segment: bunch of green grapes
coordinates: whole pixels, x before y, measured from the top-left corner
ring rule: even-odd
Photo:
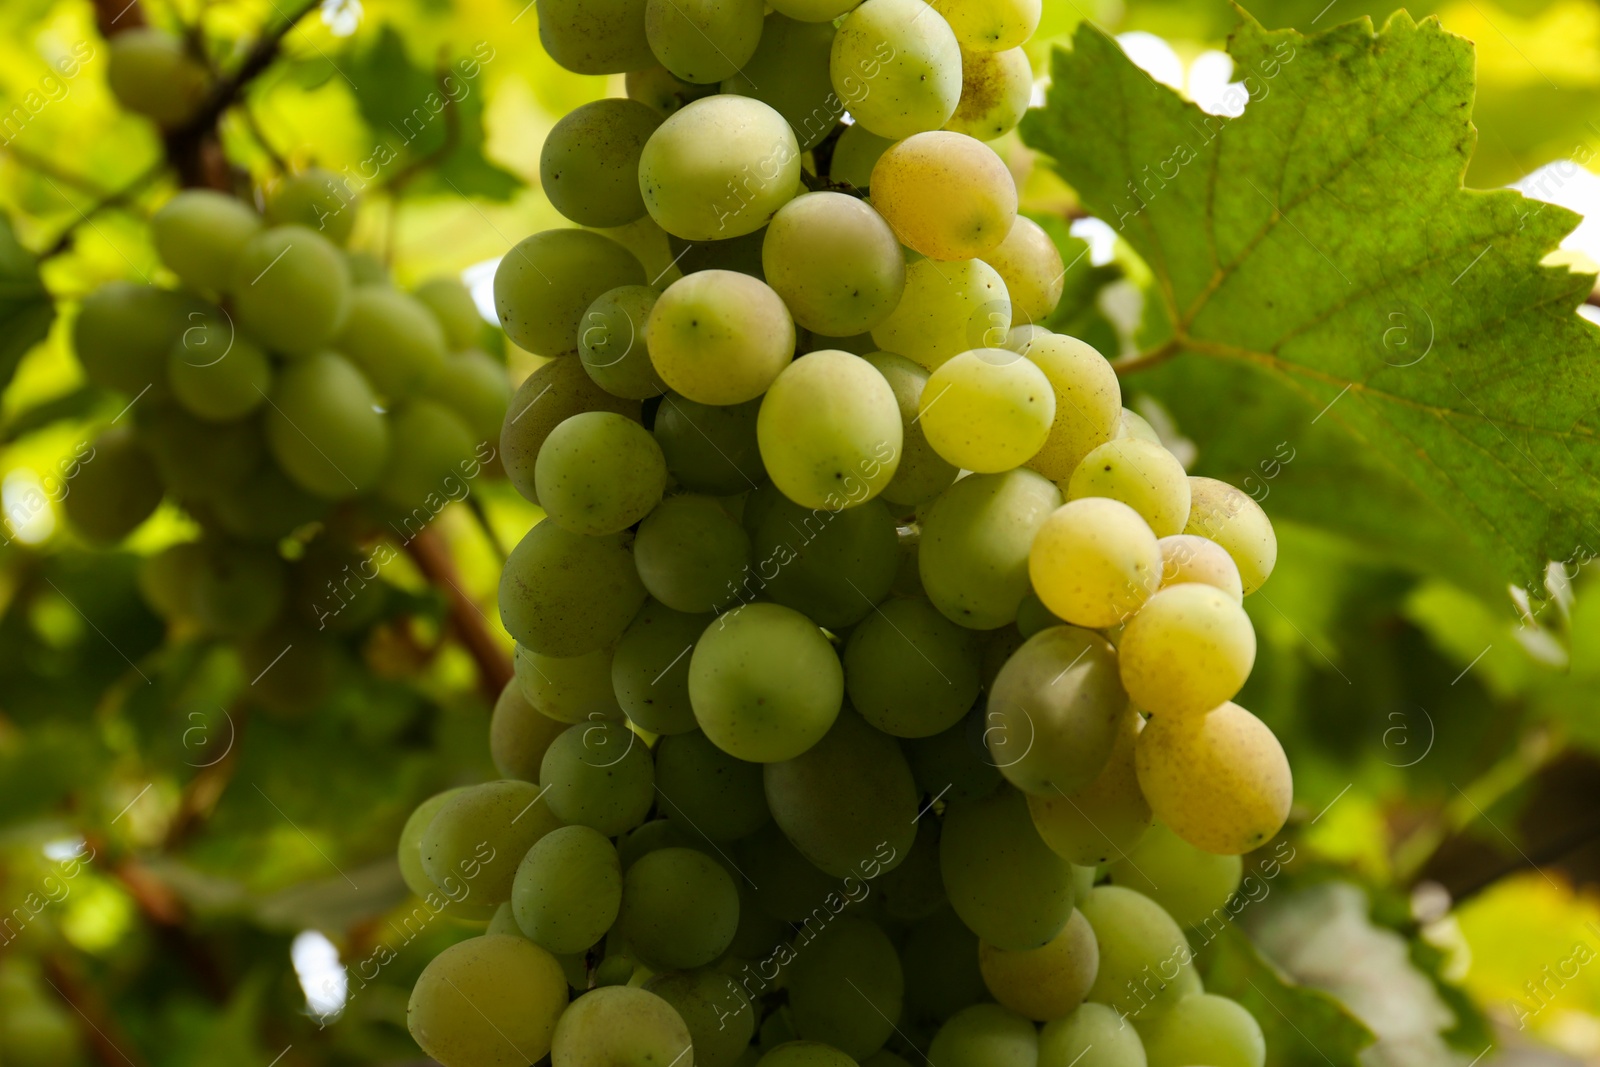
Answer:
[[[380,571],[451,502],[463,499],[478,476],[497,470],[497,442],[511,390],[503,363],[483,349],[493,337],[464,286],[450,278],[430,281],[410,292],[397,288],[374,258],[347,248],[359,206],[342,179],[315,168],[282,181],[269,193],[264,217],[243,201],[212,191],[180,191],[151,219],[152,240],[170,277],[163,284],[112,282],[86,296],[72,325],[75,352],[89,382],[122,395],[121,410],[79,456],[62,505],[79,537],[105,547],[124,541],[165,503],[182,510],[198,533],[147,556],[140,584],[151,606],[183,633],[231,641],[239,650],[249,695],[272,710],[309,710],[335,686],[358,636],[391,610]]]
[[[784,1067],[1009,1066],[1262,1067],[1265,1043],[1248,1011],[1203,989],[1183,927],[1214,921],[1238,888],[1242,854],[1274,836],[1288,812],[1289,772],[1269,730],[1231,702],[1251,669],[1255,636],[1240,603],[1272,570],[1274,534],[1255,501],[1219,482],[1193,477],[1123,400],[1114,367],[1089,344],[1042,328],[1062,296],[1063,258],[1040,226],[1019,215],[1015,180],[990,146],[1025,110],[1034,78],[1020,47],[1039,22],[1038,0],[772,0],[551,0],[539,3],[539,36],[557,62],[582,74],[625,74],[628,97],[586,103],[553,127],[542,152],[542,187],[573,228],[534,233],[506,254],[495,276],[496,309],[510,339],[544,360],[513,396],[499,441],[509,481],[545,514],[508,556],[500,589],[501,619],[517,646],[516,675],[495,706],[489,748],[503,779],[442,794],[419,807],[401,840],[400,863],[414,892],[484,930],[430,963],[411,997],[411,1033],[445,1067],[520,1063],[549,1054],[555,1067],[629,1063]]]

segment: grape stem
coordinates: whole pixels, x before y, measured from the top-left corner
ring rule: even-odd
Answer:
[[[449,606],[451,623],[463,645],[477,666],[481,691],[492,704],[513,675],[510,658],[492,632],[483,610],[461,589],[458,569],[446,545],[434,529],[426,528],[405,543],[405,549],[428,582],[443,594]]]
[[[1112,361],[1112,366],[1119,377],[1123,377],[1152,368],[1168,360],[1178,353],[1183,346],[1183,338],[1174,336],[1156,347],[1127,358]]]

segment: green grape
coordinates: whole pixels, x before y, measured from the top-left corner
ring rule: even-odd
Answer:
[[[618,533],[644,518],[660,503],[668,478],[662,451],[650,433],[634,420],[612,412],[586,412],[572,416],[550,431],[535,464],[535,482],[539,499],[551,521],[573,532],[597,537]]]
[[[345,250],[345,257],[353,286],[379,285],[388,285],[391,281],[388,268],[378,257],[369,252],[357,250]]]
[[[9,998],[4,1011],[0,1013],[0,1042],[4,1043],[7,1067],[55,1067],[82,1062],[78,1024],[72,1017],[35,992],[30,991],[29,999]]]
[[[681,487],[694,492],[728,495],[753,489],[767,480],[759,452],[757,429],[760,399],[729,406],[702,404],[675,394],[668,394],[657,409],[653,432],[664,453],[669,471]]]
[[[1041,20],[1042,0],[933,0],[933,5],[946,19],[962,46],[977,51],[999,51],[1018,47],[1029,39]]]
[[[1201,992],[1201,981],[1193,962],[1193,955],[1180,927],[1158,904],[1133,890],[1115,886],[1098,886],[1079,902],[1079,910],[1093,929],[1099,952],[1099,969],[1087,998],[1131,1017],[1164,1012],[1185,997]]]
[[[1048,437],[1056,413],[1054,391],[1042,370],[1029,360],[1005,349],[982,348],[956,355],[932,371],[919,406],[920,421],[931,448],[953,465],[980,473],[997,473],[1018,467],[1040,450]]]
[[[629,98],[650,107],[662,117],[669,116],[691,102],[719,91],[719,86],[695,84],[679,79],[664,67],[657,65],[628,72],[625,79],[625,91]]]
[[[210,633],[233,637],[243,636],[263,630],[279,613],[285,598],[285,569],[275,550],[267,547],[216,542],[208,546],[204,567],[199,576],[194,593],[197,617],[203,628]]]
[[[741,960],[764,960],[770,958],[776,946],[794,933],[790,925],[768,914],[761,906],[758,896],[743,873],[735,871],[741,875],[739,885],[741,900],[739,926],[727,952],[730,958]],[[812,877],[826,878],[805,863],[796,855],[796,862],[808,868]],[[753,836],[744,841],[756,840]],[[775,831],[780,840],[783,836]]]
[[[780,298],[765,283],[738,272],[710,269],[684,277],[667,288],[654,305],[646,327],[646,340],[651,361],[663,381],[677,393],[703,404],[728,405],[749,402],[764,393],[794,356],[795,342],[794,324]]]
[[[1292,772],[1282,748],[1270,728],[1246,710],[1230,702],[1199,716],[1162,716],[1149,721],[1135,748],[1139,784],[1155,815],[1186,842],[1207,852],[1239,855],[1261,846],[1278,832],[1286,821],[1293,796]]]
[[[909,766],[894,739],[870,727],[858,714],[848,709],[841,711],[826,735],[808,750],[793,759],[767,764],[764,770],[765,795],[775,821],[800,852],[823,872],[840,878],[855,871],[863,860],[876,857],[884,871],[894,870],[908,855],[915,837],[918,795]]]
[[[171,350],[167,364],[167,379],[175,399],[192,414],[207,421],[228,421],[242,417],[261,405],[268,395],[272,381],[272,369],[266,353],[246,336],[236,336],[231,323],[213,319],[189,327]]]
[[[1026,639],[1016,624],[1012,623],[980,636],[983,647],[983,661],[982,665],[983,685],[986,692],[991,686],[1008,659],[1019,649]],[[981,734],[981,725],[976,732]],[[985,749],[985,759],[989,758]]]
[[[999,1003],[1024,1017],[1042,1022],[1065,1017],[1081,1004],[1093,983],[1098,969],[1098,950],[1093,930],[1080,912],[1074,910],[1066,925],[1050,942],[1038,948],[1013,952],[980,943],[979,965],[986,987]]]
[[[351,359],[381,394],[394,399],[416,395],[438,375],[444,364],[448,344],[442,327],[428,307],[412,295],[385,285],[356,286],[351,295],[349,313],[335,346]]]
[[[424,525],[450,501],[460,499],[467,490],[468,471],[473,467],[474,434],[453,409],[421,397],[407,401],[389,414],[389,455],[375,493],[389,504],[412,511],[406,521]]]
[[[859,4],[861,0],[780,0],[770,7],[790,19],[808,22],[830,23],[847,13]]]
[[[272,226],[299,225],[318,232],[337,245],[346,245],[354,229],[359,202],[357,195],[346,179],[323,169],[314,167],[282,180],[266,203],[265,220]]]
[[[906,278],[905,258],[893,232],[876,210],[858,198],[835,192],[811,192],[796,197],[780,208],[767,228],[762,250],[763,271],[769,285],[782,297],[798,324],[821,335],[848,336],[864,333],[879,325],[892,313],[904,290]]]
[[[446,798],[422,832],[419,841],[423,870],[436,887],[446,890],[454,879],[467,883],[470,900],[492,906],[510,900],[518,865],[531,846],[561,824],[535,783],[516,780],[499,780],[468,787]]]
[[[279,622],[258,633],[245,636],[237,646],[245,676],[251,680],[247,698],[273,713],[287,717],[306,714],[324,706],[347,664],[342,647],[297,624]]]
[[[755,1061],[755,1067],[858,1067],[856,1060],[830,1045],[813,1041],[789,1041],[778,1045]]]
[[[137,582],[140,593],[146,604],[163,619],[169,622],[191,619],[195,613],[195,585],[205,560],[205,548],[197,541],[182,541],[167,546],[159,551],[140,559]]]
[[[1209,585],[1186,583],[1157,591],[1126,625],[1118,644],[1118,659],[1122,680],[1130,697],[1141,710],[1161,717],[1198,716],[1233,698],[1247,679],[1255,659],[1256,638],[1248,615],[1236,600]]]
[[[502,621],[511,636],[532,651],[549,656],[578,656],[614,644],[647,597],[627,546],[620,535],[593,538],[567,531],[549,520],[534,526],[507,558],[500,582],[499,602]]]
[[[1040,1034],[1038,1067],[1146,1067],[1147,1061],[1138,1033],[1121,1018],[1117,1012],[1102,1004],[1087,1001],[1066,1017],[1046,1024]]]
[[[1117,625],[1138,611],[1157,588],[1161,571],[1161,553],[1156,537],[1136,510],[1119,501],[1103,498],[1085,498],[1069,502],[1052,513],[1038,529],[1027,563],[1034,589],[1050,612],[1077,626],[1101,630]]]
[[[1207,538],[1192,534],[1177,534],[1161,538],[1158,542],[1162,556],[1162,589],[1182,584],[1196,583],[1220,590],[1235,602],[1242,602],[1243,593],[1242,580],[1237,566],[1224,548]]]
[[[992,142],[1012,131],[1019,123],[1030,105],[1034,86],[1033,71],[1025,50],[1017,47],[1001,51],[973,51],[962,47],[961,58],[963,82],[959,102],[945,128],[987,142]],[[1057,301],[1062,290],[1061,261],[1057,252],[1056,274],[1042,275],[1039,280],[1043,287],[1053,283]],[[1055,308],[1053,299],[1042,312],[1027,311],[1027,321],[1039,321]],[[1017,294],[1019,315],[1024,313]],[[1006,275],[1008,286],[1012,284],[1012,276]]]
[[[633,551],[640,578],[651,596],[675,611],[694,614],[716,611],[735,599],[751,558],[751,542],[745,531],[714,497],[695,494],[679,494],[667,498],[641,522]]]
[[[689,692],[696,719],[706,734],[720,749],[748,762],[774,762],[799,756],[825,735],[840,711],[843,698],[843,670],[833,649],[819,627],[800,612],[775,604],[747,604],[721,615],[702,635],[690,659]]]
[[[980,258],[1001,244],[1013,228],[1017,212],[1016,183],[1001,158],[983,142],[961,133],[933,130],[912,135],[886,149],[875,165],[871,177],[872,202],[902,243],[925,256],[944,262]]]
[[[958,40],[943,17],[921,0],[866,0],[844,17],[833,43],[830,66],[833,89],[857,122],[878,136],[897,140],[942,127],[953,114],[961,93],[961,61]]]
[[[406,1012],[410,1034],[425,1053],[446,1067],[522,1067],[547,1055],[560,1024],[569,1015],[567,983],[561,965],[550,953],[524,938],[507,935],[487,935],[462,941],[445,949],[424,968],[412,991]]]
[[[1199,926],[1206,918],[1219,914],[1240,884],[1243,863],[1238,855],[1215,855],[1196,848],[1181,839],[1163,824],[1157,824],[1126,854],[1109,864],[1108,873],[1114,882],[1145,894],[1161,906],[1183,927]]]
[[[994,269],[978,259],[946,263],[923,259],[907,264],[905,290],[893,313],[870,332],[875,343],[882,349],[904,355],[931,370],[960,353],[1003,342],[1012,323],[1012,308],[1004,281]]]
[[[579,74],[614,74],[643,69],[655,62],[645,33],[645,0],[540,0],[537,9],[539,37],[544,49],[560,66]]]
[[[203,102],[210,88],[210,78],[203,63],[193,55],[180,37],[149,26],[128,26],[111,36],[106,78],[113,96],[123,109],[148,117],[165,129],[175,129],[193,117]]]
[[[470,430],[475,442],[486,445],[498,440],[512,393],[505,366],[481,350],[465,350],[447,356],[438,372],[427,385],[428,396],[454,412]]]
[[[1045,796],[1071,794],[1090,785],[1103,771],[1128,710],[1128,698],[1119,680],[1117,651],[1100,634],[1070,626],[1055,626],[1030,637],[1004,665],[990,688],[984,736],[992,758],[1010,782],[1026,793]]]
[[[1018,326],[1009,333],[1005,346],[1024,355],[1042,369],[1052,385],[1056,399],[1056,418],[1044,446],[1032,459],[1029,465],[1057,483],[1069,478],[1090,451],[1114,438],[1122,414],[1120,386],[1113,368],[1092,346],[1069,336],[1051,333],[1039,327]]]
[[[751,59],[740,70],[722,82],[722,92],[759,99],[780,113],[792,128],[801,152],[810,151],[830,133],[843,113],[843,106],[833,92],[830,75],[830,54],[835,31],[830,20],[797,21],[779,12],[766,15],[759,43]],[[759,84],[748,72],[759,72]]]
[[[757,430],[762,460],[774,483],[788,499],[806,508],[838,511],[858,505],[882,492],[895,474],[902,445],[902,424],[893,389],[875,367],[851,353],[829,350],[804,355],[783,369],[770,386],[760,408]]]
[[[836,629],[855,623],[871,613],[873,606],[887,597],[899,566],[898,536],[893,518],[881,502],[873,501],[842,511],[811,510],[782,498],[767,503],[752,540],[755,563],[742,592],[746,600],[762,594],[804,613],[820,625]]]
[[[453,873],[446,878],[442,886],[435,884],[423,865],[421,849],[422,836],[442,807],[453,798],[468,791],[472,787],[461,787],[436,794],[423,801],[408,818],[400,834],[398,848],[398,861],[403,880],[414,895],[428,902],[428,906],[465,921],[481,922],[491,918],[498,906],[482,902],[481,897],[473,897],[473,886],[461,876]]]
[[[611,411],[638,420],[641,409],[638,401],[615,397],[597,386],[578,360],[554,359],[537,368],[519,387],[508,405],[499,439],[501,459],[510,483],[526,498],[538,504],[535,479],[537,457],[545,441],[556,426],[573,415],[588,411]]]
[[[1245,595],[1253,592],[1267,580],[1276,561],[1277,545],[1272,525],[1259,503],[1238,488],[1212,478],[1190,477],[1191,507],[1188,520],[1182,532],[1203,536],[1221,545],[1233,559],[1239,569]]]
[[[686,832],[665,818],[657,818],[646,822],[618,839],[617,848],[622,871],[626,873],[640,857],[663,848],[694,848],[706,852],[712,847],[707,839]]]
[[[250,206],[231,196],[208,189],[192,189],[178,192],[150,218],[150,234],[158,255],[187,288],[200,292],[217,292],[225,288],[245,245],[263,227],[262,219]]]
[[[935,497],[954,481],[958,470],[937,453],[928,442],[918,416],[920,403],[929,375],[925,369],[906,357],[887,352],[872,352],[862,357],[886,379],[895,395],[903,431],[900,459],[893,479],[882,491],[883,498],[892,503],[908,506],[921,504]]]
[[[876,135],[858,123],[847,127],[835,144],[828,174],[833,181],[845,183],[860,191],[868,190],[872,171],[878,159],[896,141]]]
[[[639,165],[639,182],[648,212],[667,233],[689,241],[708,241],[738,237],[759,230],[801,187],[801,153],[794,133],[781,113],[757,99],[720,93],[691,102],[665,120],[646,143]],[[754,12],[756,35],[761,31],[761,4],[756,0],[696,0],[701,4],[724,3]],[[650,0],[651,7],[667,7],[678,0]],[[734,72],[730,68],[708,80],[718,81]]]
[[[73,325],[73,346],[89,382],[136,397],[149,389],[158,394],[164,391],[165,373],[171,348],[180,341],[185,329],[196,323],[209,321],[216,310],[190,295],[141,284],[114,281],[95,290],[84,299]]]
[[[906,1059],[886,1050],[881,1050],[862,1061],[861,1067],[912,1067]]]
[[[991,945],[1013,950],[1038,948],[1056,937],[1071,916],[1074,902],[1074,886],[1071,865],[1044,845],[1033,825],[1023,795],[1004,787],[983,800],[951,803],[945,812],[940,864],[950,902],[967,926]]]
[[[520,861],[513,883],[511,904],[516,924],[525,937],[553,953],[581,953],[599,942],[616,919],[621,900],[622,872],[616,849],[605,835],[585,825],[569,825],[552,830],[533,844]]]
[[[538,356],[557,357],[578,355],[583,316],[591,304],[604,293],[619,286],[642,285],[645,281],[644,269],[631,252],[611,239],[587,230],[547,230],[520,241],[501,261],[493,281],[498,318],[511,341]]]
[[[980,687],[980,655],[974,633],[949,621],[925,600],[894,599],[885,602],[852,631],[844,653],[846,686],[852,705],[876,728],[897,737],[925,737],[937,734],[960,722],[976,700]]]
[[[613,720],[597,720],[591,723],[572,725],[552,742],[541,764],[539,779],[547,792],[546,804],[561,822],[595,828],[610,838],[642,824],[654,802],[654,768],[646,742],[624,725]]]
[[[666,387],[650,360],[644,334],[650,313],[660,293],[649,286],[625,286],[611,290],[597,298],[583,317],[579,355],[585,370],[598,386],[615,396],[642,400],[665,393]]]
[[[888,918],[901,922],[912,922],[928,918],[946,907],[948,902],[943,889],[939,868],[938,821],[925,810],[919,810],[915,823],[916,834],[908,854],[892,869],[880,876],[877,887],[882,895],[884,912]]]
[[[648,42],[656,59],[677,77],[692,83],[703,84],[722,82],[746,66],[754,55],[763,31],[763,4],[758,0],[647,0],[645,7],[645,29]]]
[[[289,602],[304,623],[343,634],[365,631],[385,611],[387,584],[379,580],[381,557],[378,553],[368,556],[345,544],[336,543],[330,538],[317,538],[305,547],[304,553],[292,566]]]
[[[265,229],[246,242],[238,258],[229,288],[233,311],[241,328],[266,347],[290,356],[305,356],[331,343],[344,325],[352,305],[352,285],[348,266],[340,250],[324,236],[303,226],[289,225]]]
[[[546,717],[569,725],[601,719],[617,719],[622,717],[610,683],[614,649],[609,646],[570,657],[558,657],[539,654],[519,645],[514,656],[515,675],[521,691],[531,705]]]
[[[668,244],[681,277],[709,270],[727,270],[748,275],[759,280],[765,281],[764,267],[762,255],[767,229],[764,224],[761,228],[739,236],[721,236],[716,239],[692,241],[669,235]]]
[[[1051,627],[1063,625],[1064,621],[1054,616],[1037,596],[1030,590],[1019,607],[1016,623],[1016,627],[1024,639],[1030,638],[1041,631]]]
[[[747,836],[765,825],[771,817],[763,787],[763,770],[760,765],[741,761],[719,750],[703,733],[697,730],[661,738],[655,753],[656,787],[662,799],[661,810],[686,833],[716,841],[733,841]]]
[[[276,464],[265,463],[240,483],[218,488],[208,502],[217,524],[228,533],[244,541],[273,545],[303,527],[322,518],[327,513],[328,503],[306,492],[289,480]]]
[[[331,352],[321,352],[282,368],[271,394],[265,422],[267,440],[273,457],[293,482],[317,496],[338,500],[378,486],[391,447],[388,421],[376,410],[377,398],[361,373],[351,362]]]
[[[931,797],[937,796],[947,801],[977,800],[990,795],[1003,779],[989,757],[982,735],[984,726],[981,710],[975,709],[959,722],[939,734],[911,740],[905,746],[914,776],[921,791]]]
[[[1038,1054],[1038,1038],[1033,1024],[1020,1015],[998,1004],[974,1004],[956,1013],[939,1028],[928,1050],[928,1059],[942,1067],[1035,1067]]]
[[[137,430],[170,493],[186,501],[216,500],[259,479],[264,470],[278,471],[276,463],[262,461],[267,448],[261,419],[249,419],[215,424],[197,419],[179,406],[155,403],[135,409]]]
[[[557,736],[566,728],[566,724],[541,713],[528,699],[519,680],[514,678],[506,684],[497,700],[492,713],[489,736],[491,760],[502,777],[536,782],[544,754]]]
[[[476,349],[483,343],[486,323],[470,291],[457,277],[440,276],[426,280],[414,289],[411,295],[427,307],[444,332],[448,349],[453,353]]]
[[[714,618],[710,615],[693,615],[677,612],[654,600],[647,600],[617,643],[611,669],[611,682],[615,698],[627,717],[643,729],[663,736],[698,729],[689,695],[689,666],[691,650]]]
[[[736,853],[739,868],[754,887],[750,894],[756,906],[767,915],[788,924],[802,923],[816,914],[831,916],[825,902],[839,890],[840,883],[819,870],[804,858],[776,825],[771,823],[737,844]],[[784,937],[791,932],[786,927]]]
[[[638,178],[639,159],[647,140],[662,121],[661,116],[645,105],[629,99],[602,99],[583,104],[562,118],[547,135],[540,157],[540,184],[553,206],[570,220],[584,226],[617,227],[646,215]]]
[[[1233,1000],[1217,995],[1202,993],[1182,999],[1169,1010],[1148,1019],[1138,1019],[1139,1029],[1149,1067],[1180,1067],[1197,1062],[1223,1067],[1263,1067],[1266,1060],[1265,1040],[1259,1024],[1247,1010]]]
[[[691,968],[707,965],[725,952],[738,926],[739,894],[730,874],[717,862],[696,849],[666,848],[653,851],[637,859],[625,874],[618,930],[641,960],[655,970]]]
[[[918,569],[930,601],[949,619],[972,629],[996,629],[1012,621],[1029,587],[1029,546],[1061,501],[1054,485],[1032,471],[1020,469],[998,474],[975,475],[959,480],[931,503],[923,515]]]
[[[1153,816],[1138,783],[1134,759],[1135,743],[1144,721],[1136,712],[1128,710],[1120,717],[1110,755],[1099,775],[1088,785],[1070,795],[1056,792],[1026,797],[1036,830],[1051,849],[1076,865],[1091,867],[1126,858],[1150,828]]]
[[[1153,444],[1163,444],[1161,437],[1144,417],[1129,409],[1123,408],[1115,437],[1120,438],[1132,438],[1147,441]]]
[[[516,923],[511,902],[508,901],[497,906],[493,916],[489,921],[484,931],[484,935],[508,935],[527,939]]]
[[[1036,324],[1053,313],[1064,291],[1066,273],[1060,252],[1052,238],[1032,219],[1018,215],[1004,241],[986,254],[986,260],[1003,278],[1013,302],[1014,319]],[[998,56],[1018,55],[1024,71],[1030,71],[1026,58],[1019,49]],[[1032,350],[1025,346],[1015,349],[1032,358]],[[1048,372],[1047,360],[1035,360]],[[1034,327],[1043,336],[1058,336]],[[1076,416],[1081,420],[1089,417],[1084,413]],[[1006,347],[1012,347],[1009,336]]]
[[[1073,500],[1091,497],[1103,497],[1122,501],[1139,513],[1159,538],[1181,532],[1188,518],[1190,495],[1188,478],[1178,460],[1162,446],[1135,439],[1117,439],[1106,443],[1089,452],[1072,474],[1066,489],[1067,499]]]
[[[694,1067],[732,1067],[751,1042],[755,1026],[755,1012],[748,998],[731,977],[711,972],[659,974],[646,982],[643,988],[667,1001],[683,1020],[692,1038]]]
[[[797,953],[788,970],[789,1003],[798,1037],[831,1045],[858,1060],[880,1049],[893,1033],[894,1021],[900,1017],[904,998],[904,978],[899,957],[889,939],[875,923],[850,914],[837,917]]]
[[[121,541],[153,514],[163,498],[164,490],[158,470],[130,427],[111,427],[95,438],[88,458],[80,466],[62,501],[67,517],[77,531],[88,541],[108,545]]]

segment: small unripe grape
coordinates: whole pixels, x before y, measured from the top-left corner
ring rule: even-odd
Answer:
[[[194,114],[204,99],[209,87],[209,76],[201,62],[189,54],[181,38],[152,27],[136,27],[114,34],[111,39],[107,78],[112,94],[125,109],[149,117],[165,129],[180,126]]]
[[[342,245],[347,243],[354,229],[359,203],[358,195],[345,178],[320,168],[313,167],[283,180],[272,193],[266,205],[266,219],[272,226],[299,225],[317,232],[335,244]]]
[[[174,196],[151,219],[151,238],[164,263],[190,288],[201,292],[216,293],[226,289],[244,244],[262,228],[262,218],[248,205],[231,196],[211,190],[186,190]]]
[[[921,425],[929,443],[937,453],[953,465],[979,473],[999,473],[1022,465],[1046,443],[1056,412],[1054,391],[1044,372],[1033,362],[1005,349],[981,348],[954,357],[932,371],[920,402]]]
[[[350,309],[351,285],[348,265],[338,248],[317,232],[295,225],[270,228],[247,241],[236,265],[230,289],[234,310],[240,326],[269,348],[291,356],[304,356],[330,343],[343,326]]]
[[[1028,1018],[1042,1022],[1065,1017],[1081,1004],[1094,982],[1098,969],[1098,950],[1093,930],[1080,912],[1074,910],[1066,925],[1050,942],[1038,948],[1012,952],[980,942],[979,966],[987,988],[1002,1005]]]
[[[1016,220],[1018,190],[1004,162],[987,145],[962,133],[933,131],[912,135],[887,149],[874,166],[871,181],[872,202],[904,245],[933,259],[948,261],[981,258],[1005,241]]]
[[[1031,102],[1034,84],[1032,67],[1025,51],[1020,47],[999,51],[986,52],[962,48],[963,84],[959,104],[945,128],[988,142],[1002,137],[1018,125]],[[1038,321],[1042,316],[1031,316],[1031,321]]]
[[[1182,532],[1190,507],[1190,484],[1181,463],[1162,446],[1139,440],[1118,439],[1110,441],[1092,450],[1073,472],[1065,489],[1068,500],[1096,497],[1120,500],[1138,512],[1158,538]]]
[[[645,208],[638,181],[639,159],[646,142],[661,122],[661,116],[642,103],[625,99],[601,99],[582,105],[562,118],[547,136],[540,157],[540,184],[554,207],[572,221],[582,225],[600,227],[619,226],[644,216]]]
[[[1118,643],[1120,674],[1132,700],[1140,709],[1160,717],[1198,715],[1211,710],[1236,695],[1248,677],[1256,655],[1256,638],[1248,616],[1238,602],[1222,591],[1200,583],[1184,583],[1157,591],[1127,624]]]
[[[536,8],[540,41],[546,51],[560,66],[579,74],[617,74],[645,69],[655,62],[645,31],[646,0],[540,0]]]
[[[1243,600],[1242,582],[1237,566],[1224,548],[1207,538],[1192,534],[1178,534],[1160,538],[1163,563],[1162,588],[1187,583],[1205,584],[1222,591],[1238,602]]]
[[[1098,630],[1114,626],[1136,612],[1157,589],[1161,572],[1161,555],[1158,540],[1138,513],[1122,502],[1103,498],[1086,498],[1065,503],[1046,520],[1036,536],[1029,557],[1029,574],[1038,596],[1054,614],[1076,625]]]
[[[1059,250],[1048,234],[1032,219],[1018,215],[1004,241],[981,257],[1002,275],[1012,300],[1014,320],[1023,323],[1038,323],[1050,316],[1059,302],[1065,286],[1065,270]]]
[[[677,393],[703,404],[730,405],[752,400],[764,393],[791,360],[796,346],[793,322],[781,299],[764,282],[733,271],[710,270],[688,275],[667,288],[653,306],[645,331],[651,360],[659,376]]]
[[[896,140],[943,127],[955,110],[961,91],[960,46],[950,26],[939,13],[921,0],[867,0],[845,16],[835,37],[831,58],[831,77],[838,99],[845,102],[855,120],[876,135]]]
[[[1191,477],[1191,506],[1189,518],[1183,532],[1206,537],[1225,548],[1238,566],[1246,595],[1263,585],[1276,562],[1277,542],[1271,523],[1259,503],[1238,488],[1212,478]]]

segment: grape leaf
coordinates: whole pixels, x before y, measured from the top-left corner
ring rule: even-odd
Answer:
[[[55,315],[54,304],[40,277],[37,259],[17,241],[10,219],[0,214],[0,389],[9,383],[22,357],[36,344],[47,336]]]
[[[1238,482],[1254,477],[1269,511],[1337,530],[1408,566],[1429,569],[1485,594],[1535,581],[1547,560],[1592,555],[1600,539],[1591,517],[1600,514],[1600,348],[1594,328],[1573,312],[1595,279],[1541,261],[1576,224],[1578,216],[1509,191],[1466,191],[1460,181],[1472,151],[1473,50],[1469,42],[1399,11],[1378,34],[1365,19],[1314,36],[1267,30],[1247,15],[1228,46],[1252,99],[1236,120],[1206,114],[1139,70],[1104,32],[1082,25],[1070,51],[1057,50],[1047,105],[1024,120],[1024,140],[1048,154],[1091,212],[1111,223],[1146,261],[1155,275],[1149,350],[1133,383],[1162,399],[1201,446],[1200,471]]]

